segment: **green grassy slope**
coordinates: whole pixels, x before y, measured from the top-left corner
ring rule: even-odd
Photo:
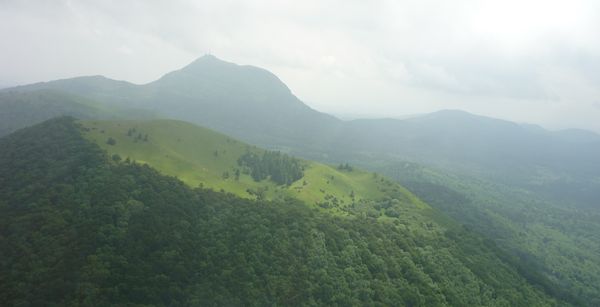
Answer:
[[[86,137],[98,144],[111,155],[117,154],[124,159],[129,158],[139,163],[146,163],[165,174],[177,177],[192,187],[201,186],[230,192],[241,197],[254,198],[247,190],[256,191],[262,188],[267,199],[282,199],[286,197],[295,197],[309,204],[320,204],[329,203],[328,207],[345,207],[353,202],[352,193],[356,202],[363,200],[379,200],[389,196],[403,199],[412,198],[411,194],[400,186],[374,174],[355,169],[351,171],[339,170],[335,167],[308,161],[301,161],[305,168],[304,177],[290,185],[277,185],[269,180],[255,181],[247,174],[241,173],[238,180],[234,175],[239,166],[237,162],[240,156],[247,152],[262,154],[263,150],[246,144],[214,131],[181,121],[167,120],[132,121],[123,120],[97,121],[82,121],[87,130]],[[114,145],[107,144],[108,137],[117,141]],[[423,203],[415,202],[425,207]]]

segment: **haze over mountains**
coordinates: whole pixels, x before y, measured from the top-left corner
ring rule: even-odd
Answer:
[[[253,66],[242,66],[223,61],[211,55],[206,55],[179,70],[168,73],[156,81],[142,85],[108,79],[100,76],[82,77],[34,84],[3,90],[3,96],[8,92],[29,92],[34,90],[51,89],[96,102],[97,106],[106,109],[139,109],[166,117],[192,122],[268,148],[275,148],[310,158],[333,162],[349,160],[359,163],[385,157],[386,161],[415,161],[454,171],[502,179],[506,183],[514,183],[564,199],[573,199],[591,205],[600,195],[600,191],[597,187],[600,176],[600,164],[596,161],[600,153],[600,135],[581,130],[548,131],[539,127],[479,116],[460,111],[446,110],[402,120],[390,119],[361,119],[344,121],[312,109],[293,95],[289,88],[270,72]],[[18,118],[17,108],[2,112]],[[102,117],[99,113],[90,111],[88,116]],[[20,126],[3,128],[8,132]],[[564,193],[555,193],[559,185]],[[12,99],[4,96],[3,101]]]
[[[465,224],[468,238],[472,229],[493,241],[481,248],[478,237],[466,239],[459,244],[477,244],[477,256],[489,252],[493,256],[482,262],[499,260],[508,266],[507,281],[515,271],[529,283],[542,288],[551,298],[540,296],[541,300],[584,298],[585,303],[600,301],[600,256],[596,252],[600,246],[600,225],[597,221],[600,195],[600,136],[592,132],[579,130],[548,131],[540,127],[470,114],[459,110],[445,110],[404,119],[365,119],[343,120],[310,108],[293,95],[292,91],[273,74],[260,68],[229,63],[212,56],[204,56],[179,70],[168,73],[156,81],[139,85],[98,76],[78,77],[9,88],[0,91],[0,136],[60,115],[70,115],[83,120],[84,134],[119,162],[127,157],[147,164],[165,175],[177,176],[192,187],[201,183],[243,197],[258,198],[256,191],[261,189],[266,198],[283,200],[291,196],[328,211],[345,210],[357,216],[386,220],[396,216],[394,205],[369,204],[355,208],[353,195],[395,199],[399,195],[387,193],[394,185],[370,173],[358,171],[346,177],[341,169],[310,162],[303,179],[283,188],[267,181],[257,183],[242,175],[241,181],[231,179],[246,145],[230,142],[236,138],[250,144],[333,165],[349,163],[388,176],[402,184],[440,213],[432,222],[428,213],[419,213],[424,229],[449,217],[452,225]],[[495,289],[501,285],[487,278],[488,271],[477,264],[483,283]],[[64,136],[57,127],[66,126],[75,129],[71,122],[58,121],[41,127],[54,127],[57,135]],[[185,121],[218,131],[227,137],[178,121],[147,121],[155,118]],[[141,135],[134,139],[128,132],[135,127],[151,134],[146,142]],[[7,169],[19,154],[5,156],[4,164]],[[43,128],[28,131],[33,143]],[[213,139],[219,139],[220,145],[210,145]],[[467,302],[465,296],[452,302]],[[10,144],[17,144],[18,138],[13,136]],[[127,194],[122,199],[137,197]]]

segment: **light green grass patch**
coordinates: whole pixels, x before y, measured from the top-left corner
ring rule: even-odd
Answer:
[[[81,122],[84,127],[84,135],[104,149],[111,155],[117,154],[123,159],[127,158],[138,163],[146,163],[164,174],[177,177],[187,184],[193,187],[201,186],[218,190],[223,190],[245,198],[255,198],[248,190],[264,189],[266,198],[271,199],[293,197],[315,205],[325,202],[335,202],[337,207],[342,207],[360,200],[377,200],[389,197],[399,197],[420,204],[420,201],[404,188],[384,178],[365,171],[355,169],[351,171],[339,170],[334,167],[310,161],[302,160],[305,168],[304,177],[288,186],[279,186],[268,180],[256,182],[248,174],[241,174],[237,181],[234,175],[236,169],[241,169],[237,162],[240,156],[249,151],[262,154],[263,150],[214,131],[185,122],[173,120],[113,120],[107,121],[91,120]],[[106,143],[109,138],[113,138],[116,142],[113,146]],[[130,136],[127,131],[132,131]]]

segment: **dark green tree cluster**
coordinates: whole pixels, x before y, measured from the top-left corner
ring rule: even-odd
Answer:
[[[256,181],[260,181],[269,178],[274,182],[280,185],[288,185],[298,180],[304,176],[303,168],[299,160],[277,151],[266,151],[261,155],[251,152],[247,152],[238,159],[238,163],[240,166],[249,168],[251,177]]]
[[[133,137],[135,142],[142,141],[147,142],[148,140],[148,134],[144,134],[144,136],[142,133],[137,131],[137,129],[135,128],[129,128],[127,132],[127,136],[129,137]],[[136,132],[139,132],[137,134],[136,136]]]
[[[348,163],[342,163],[338,165],[337,169],[339,170],[351,172],[353,169],[353,167]]]
[[[549,306],[559,303],[525,282],[516,271],[494,256],[493,250],[467,232],[458,230],[434,236],[422,235],[422,230],[362,216],[360,206],[353,217],[337,217],[314,209],[292,199],[276,202],[244,200],[229,194],[200,189],[191,189],[175,178],[164,176],[147,166],[129,162],[113,163],[99,147],[82,138],[73,119],[60,118],[18,132],[0,140],[0,282],[0,301],[7,306],[268,306],[276,305],[377,306]]]

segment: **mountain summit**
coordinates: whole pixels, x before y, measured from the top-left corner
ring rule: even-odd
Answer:
[[[144,93],[138,97],[143,97],[146,106],[174,118],[188,121],[215,129],[253,143],[268,146],[276,143],[293,144],[299,141],[307,142],[322,129],[336,124],[338,120],[331,116],[320,113],[312,109],[299,100],[279,78],[267,70],[253,66],[239,65],[221,60],[211,55],[204,55],[181,69],[169,73],[158,80],[143,86]]]
[[[172,72],[185,71],[191,73],[204,73],[213,70],[213,72],[224,68],[235,69],[235,67],[249,66],[247,65],[239,65],[235,63],[226,61],[217,57],[217,56],[211,54],[207,54],[197,58],[191,62],[180,69]]]
[[[224,61],[212,55],[204,55],[182,68],[166,74],[158,80],[142,85],[102,78],[102,80],[84,77],[60,80],[20,87],[18,91],[30,91],[36,89],[52,89],[82,96],[94,100],[105,107],[114,108],[137,108],[159,113],[163,116],[187,121],[208,127],[231,135],[251,143],[267,146],[278,145],[289,146],[300,143],[311,144],[313,138],[323,130],[330,131],[341,122],[335,118],[313,110],[297,98],[279,78],[267,70],[253,66],[236,64]]]
[[[150,87],[155,87],[172,92],[177,91],[186,91],[185,95],[204,95],[217,95],[227,99],[250,100],[261,104],[270,103],[280,103],[297,100],[292,94],[290,90],[282,81],[269,71],[253,66],[239,65],[221,60],[212,55],[206,55],[197,59],[181,69],[169,73],[158,80],[146,85]]]

